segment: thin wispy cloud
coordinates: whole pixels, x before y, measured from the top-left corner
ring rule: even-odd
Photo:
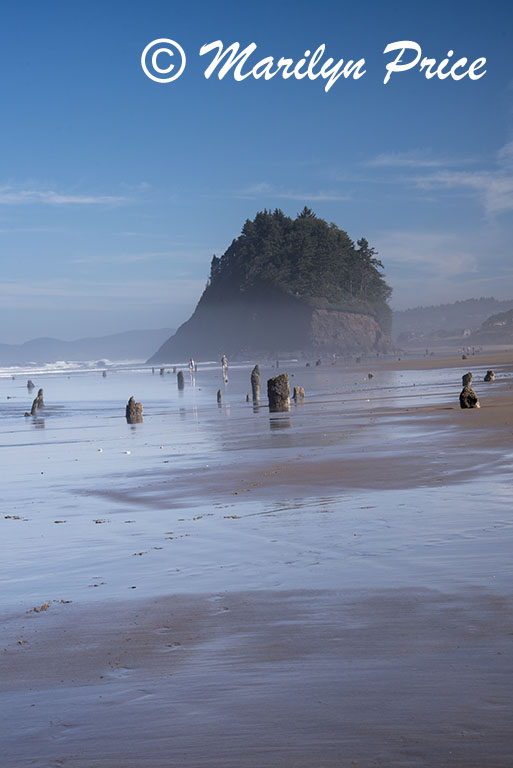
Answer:
[[[513,142],[509,142],[497,152],[495,165],[491,168],[473,171],[443,168],[428,174],[419,174],[401,180],[407,185],[412,184],[424,191],[458,190],[464,193],[477,197],[483,207],[486,217],[491,218],[513,210]]]
[[[174,250],[154,251],[150,252],[116,253],[97,253],[79,256],[68,260],[69,264],[116,264],[125,265],[141,263],[165,262],[177,264],[181,263],[192,264],[203,264],[207,270],[212,251],[211,247],[187,247],[180,245]]]
[[[513,210],[513,140],[498,150],[487,167],[476,167],[476,171],[461,167],[473,163],[477,163],[477,159],[456,157],[449,159],[442,157],[435,157],[428,148],[401,152],[383,153],[365,163],[368,168],[387,169],[387,174],[379,178],[367,179],[367,183],[385,184],[393,184],[398,188],[415,188],[423,193],[430,193],[430,202],[437,202],[437,193],[452,192],[475,198],[482,206],[486,218],[493,219],[499,215]],[[392,173],[397,168],[397,174]]]
[[[442,171],[427,177],[418,177],[414,180],[418,188],[425,190],[458,189],[476,195],[483,206],[486,216],[492,218],[496,216],[513,210],[513,172],[502,170],[495,171],[483,171],[474,173]]]
[[[394,277],[392,283],[394,290],[391,303],[394,310],[405,309],[422,305],[427,306],[431,304],[451,303],[455,301],[467,299],[471,297],[492,296],[500,300],[511,300],[510,282],[505,282],[503,274],[488,275],[478,272],[450,280],[435,275],[423,277],[422,286],[422,291],[419,291],[418,279],[414,276],[401,273]]]
[[[318,202],[323,201],[346,201],[352,199],[347,194],[343,195],[336,191],[330,190],[320,190],[313,192],[304,192],[277,187],[267,182],[260,182],[251,185],[237,192],[234,196],[243,199],[257,199],[261,198],[270,199],[280,199],[289,200]]]
[[[20,308],[24,307],[61,309],[99,306],[99,302],[128,302],[134,305],[161,302],[172,304],[187,305],[198,300],[205,285],[205,279],[178,278],[170,280],[103,281],[77,281],[69,279],[38,281],[9,280],[0,282],[0,302],[3,308],[9,307]]]
[[[430,149],[415,149],[410,151],[382,153],[375,157],[365,163],[366,167],[407,168],[432,168],[445,167],[466,164],[472,162],[470,158],[462,159],[450,159],[443,157],[435,157]]]
[[[512,273],[513,267],[501,256],[507,252],[509,237],[499,229],[485,227],[480,230],[453,232],[434,232],[410,230],[385,231],[373,237],[373,242],[385,264],[387,280],[393,288],[392,306],[397,309],[432,303],[434,304],[481,296],[493,295],[497,298],[511,299]]]
[[[503,146],[498,152],[497,155],[499,162],[513,169],[513,141],[510,141]]]
[[[0,228],[0,234],[6,234],[10,235],[13,234],[48,233],[55,233],[60,232],[63,230],[55,227],[8,227],[6,228]]]
[[[414,269],[416,273],[423,275],[446,279],[477,272],[478,268],[478,260],[476,251],[463,241],[460,234],[411,231],[391,231],[375,237],[378,252],[387,266],[400,267],[407,266]]]
[[[0,205],[16,205],[39,204],[58,206],[59,205],[116,205],[124,203],[128,201],[127,197],[116,195],[86,195],[72,194],[60,192],[50,189],[39,189],[30,187],[24,188],[18,188],[11,186],[0,187]]]
[[[116,264],[130,264],[159,261],[173,258],[174,254],[168,251],[161,252],[128,253],[116,254],[97,254],[79,257],[69,260],[73,264],[93,264],[98,263],[103,264],[107,263]]]
[[[157,237],[161,236],[160,233],[152,232],[146,232],[132,231],[126,230],[128,231],[115,232],[111,234],[117,237],[127,237],[131,238],[142,237],[146,238],[153,237]]]

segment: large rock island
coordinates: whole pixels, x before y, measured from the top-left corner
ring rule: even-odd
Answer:
[[[391,346],[390,336],[391,312],[387,302],[391,292],[382,275],[383,266],[365,239],[358,240],[356,245],[345,232],[321,219],[306,207],[295,219],[285,216],[281,210],[259,212],[253,221],[247,220],[239,237],[233,241],[221,258],[213,256],[209,281],[191,318],[150,358],[149,363],[168,363],[193,356],[198,359],[219,359],[222,353],[233,359],[274,357],[286,354],[352,354],[386,352]]]

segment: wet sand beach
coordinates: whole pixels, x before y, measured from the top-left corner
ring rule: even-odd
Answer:
[[[474,365],[482,366],[483,360],[488,362],[491,367],[506,367],[511,366],[512,350],[506,346],[489,349],[485,352],[469,353],[464,360],[461,354],[434,353],[422,356],[407,351],[402,353],[402,357],[379,361],[374,365],[376,369],[397,371],[404,370],[428,370],[454,368],[466,368],[471,370]]]
[[[43,424],[20,418],[23,382],[0,380],[1,391],[14,397],[2,415],[0,452],[9,477],[2,509],[1,599],[2,763],[7,768],[62,766],[73,768],[149,768],[221,766],[246,768],[332,768],[340,766],[510,766],[513,749],[511,730],[513,635],[512,597],[513,493],[511,484],[513,420],[513,367],[507,355],[489,355],[464,361],[433,359],[313,368],[282,364],[307,391],[307,399],[288,413],[273,414],[244,402],[251,366],[232,367],[220,409],[214,401],[220,372],[205,370],[179,394],[173,377],[152,376],[148,370],[110,372],[103,382],[95,373],[41,376],[49,405]],[[471,369],[482,408],[464,412],[458,407],[461,374]],[[144,423],[133,428],[124,423],[121,407],[133,392],[144,403]],[[482,383],[485,369],[495,368],[496,383]],[[274,371],[263,366],[262,381]]]
[[[16,654],[3,677],[4,696],[11,704],[3,717],[5,731],[4,764],[47,766],[287,766],[416,765],[507,766],[511,758],[511,601],[478,588],[448,593],[430,589],[348,590],[341,585],[337,591],[235,592],[202,598],[168,597],[155,601],[81,609],[73,607],[54,616],[26,617],[22,629],[27,647]]]

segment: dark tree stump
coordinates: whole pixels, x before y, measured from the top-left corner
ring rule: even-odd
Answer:
[[[260,373],[259,366],[256,364],[251,374],[251,381],[253,402],[259,402],[260,398]]]
[[[290,393],[289,378],[287,374],[281,374],[268,380],[267,385],[269,404],[269,409],[272,411],[285,411],[290,410]]]
[[[465,386],[460,394],[459,401],[460,399],[460,406],[462,409],[475,408],[479,408],[480,404],[476,394],[473,389],[469,386]]]
[[[129,400],[126,407],[126,417],[127,423],[132,424],[139,423],[143,422],[143,408],[141,403],[135,402],[133,395]]]
[[[43,389],[39,389],[38,392],[37,397],[34,399],[31,410],[31,415],[34,416],[37,414],[37,410],[45,407],[43,396]]]

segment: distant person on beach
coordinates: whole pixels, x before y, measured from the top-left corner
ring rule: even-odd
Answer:
[[[228,372],[228,362],[227,358],[225,354],[223,354],[221,359],[222,369],[223,380],[226,382],[228,381],[227,370]]]

